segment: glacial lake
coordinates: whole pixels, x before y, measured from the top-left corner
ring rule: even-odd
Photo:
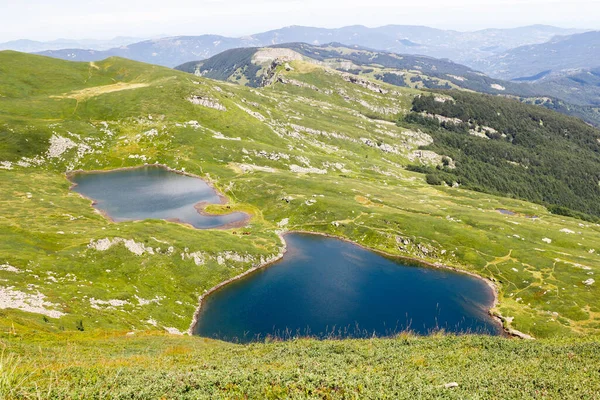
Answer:
[[[440,329],[455,333],[477,333],[493,335],[502,335],[502,329],[487,313],[495,298],[491,289],[482,279],[449,270],[405,265],[400,261],[386,257],[341,240],[314,235],[300,234],[287,234],[285,238],[288,250],[283,259],[270,266],[258,270],[241,279],[224,286],[204,299],[194,331],[196,335],[237,342],[247,342],[271,336],[283,339],[304,336],[339,338],[389,336],[408,330],[421,334],[428,334]]]
[[[95,201],[95,207],[102,211],[109,217],[115,221],[125,221],[149,219],[160,219],[183,222],[200,229],[215,228],[243,224],[248,216],[244,213],[237,212],[225,215],[202,215],[194,206],[201,202],[216,204],[221,204],[221,199],[214,189],[201,179],[176,173],[159,166],[147,166],[139,168],[118,170],[105,172],[85,172],[72,175],[69,179],[76,185],[71,189]]]

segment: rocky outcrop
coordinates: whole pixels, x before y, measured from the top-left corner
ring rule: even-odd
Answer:
[[[284,84],[290,85],[303,88],[307,88],[316,91],[320,91],[320,89],[313,85],[309,84],[293,79],[284,77],[285,76],[278,75],[277,78],[277,82]]]
[[[284,48],[275,48],[267,47],[259,49],[253,56],[252,59],[252,63],[257,64],[262,64],[277,61],[282,64],[285,62],[294,61],[303,59],[302,55],[290,49]]]
[[[370,147],[376,148],[386,153],[399,154],[399,150],[394,146],[381,142],[376,142],[370,139],[366,138],[361,138],[361,141],[366,145]]]
[[[349,74],[342,74],[342,78],[346,81],[360,86],[377,93],[383,94],[387,94],[389,91],[383,88],[379,85],[370,81],[355,75]]]
[[[237,107],[248,114],[262,122],[266,121],[266,117],[259,113],[251,110],[238,104],[236,104]]]
[[[291,166],[290,164],[290,169],[292,172],[299,173],[307,173],[322,174],[326,174],[327,170],[314,167],[303,167],[293,164]]]
[[[217,101],[217,100],[206,97],[195,95],[193,95],[187,99],[193,104],[203,106],[209,108],[215,109],[220,111],[224,111],[228,110],[221,104]]]
[[[50,158],[55,158],[60,157],[63,153],[72,148],[77,147],[77,144],[73,141],[71,139],[60,136],[54,133],[50,139],[50,146],[46,155]]]
[[[53,318],[59,318],[66,314],[65,313],[51,309],[59,306],[44,299],[47,297],[40,292],[34,293],[27,293],[14,289],[14,287],[0,287],[0,309],[17,309],[22,311],[44,315]]]
[[[88,243],[88,248],[97,250],[98,251],[105,251],[109,249],[113,246],[118,244],[123,243],[126,248],[132,253],[138,256],[140,256],[146,253],[153,255],[155,250],[151,247],[147,247],[142,243],[138,243],[131,239],[125,239],[116,237],[112,240],[107,238],[96,240],[98,241],[91,240],[89,244]]]
[[[455,164],[453,160],[449,157],[444,157],[432,151],[426,150],[416,150],[408,154],[408,159],[412,162],[416,161],[420,161],[422,165],[426,165],[435,166],[440,165],[446,160],[447,165],[445,166],[452,169],[455,168]]]

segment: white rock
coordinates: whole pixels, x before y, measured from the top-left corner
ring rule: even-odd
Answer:
[[[4,271],[16,273],[21,273],[23,272],[19,269],[7,263],[5,264],[1,264],[0,267],[0,271]]]
[[[273,173],[275,172],[275,169],[271,167],[260,166],[252,164],[237,164],[238,167],[245,173],[251,172],[254,171],[264,172]]]
[[[307,173],[322,174],[326,174],[327,170],[315,168],[316,167],[303,167],[293,164],[291,166],[290,164],[290,169],[292,172],[299,173]]]
[[[16,309],[27,312],[41,314],[53,318],[59,318],[66,314],[59,311],[48,309],[48,307],[55,307],[59,306],[45,300],[46,296],[39,292],[32,294],[14,290],[14,287],[0,287],[0,309]]]
[[[72,148],[77,147],[77,144],[70,139],[60,136],[54,133],[50,139],[50,146],[47,153],[48,157],[53,158],[59,157],[66,151]]]
[[[183,335],[184,333],[180,331],[176,328],[172,327],[164,327],[164,328],[169,334],[178,335]]]
[[[152,299],[145,299],[136,295],[134,296],[138,302],[139,305],[141,306],[148,305],[154,303],[160,304],[160,301],[165,298],[164,297],[158,296]]]
[[[142,255],[145,251],[144,245],[140,243],[135,242],[135,241],[131,239],[129,240],[125,240],[124,243],[126,248],[131,252],[137,255]]]
[[[101,300],[93,298],[90,298],[89,301],[92,308],[97,309],[102,309],[101,305],[102,306],[114,308],[115,307],[121,307],[126,305],[130,305],[132,304],[125,300],[112,299],[108,300]]]
[[[227,109],[215,99],[211,99],[206,97],[198,96],[194,95],[187,99],[189,100],[192,104],[199,105],[209,108],[215,109],[221,111],[226,111]]]
[[[282,219],[278,224],[277,223],[278,227],[283,227],[287,226],[289,222],[289,218],[286,218]]]
[[[263,115],[257,112],[253,111],[238,104],[236,104],[236,106],[248,114],[257,119],[264,122],[266,119]]]

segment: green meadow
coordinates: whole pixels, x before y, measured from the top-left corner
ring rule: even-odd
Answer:
[[[600,331],[600,289],[594,278],[600,267],[600,225],[554,214],[541,205],[454,187],[427,185],[424,174],[406,170],[407,165],[438,166],[442,156],[419,148],[432,144],[431,136],[412,125],[395,122],[409,111],[419,90],[378,83],[379,92],[348,81],[338,72],[300,61],[291,62],[293,69],[277,68],[286,81],[255,89],[117,58],[94,63],[74,63],[12,52],[0,52],[0,281],[0,321],[3,349],[0,373],[0,393],[9,398],[219,398],[408,398],[437,396],[451,398],[594,398],[598,389],[599,348],[594,339]],[[334,235],[377,251],[474,273],[492,282],[498,290],[498,304],[491,312],[501,317],[505,327],[535,337],[537,341],[443,334],[420,338],[407,333],[391,339],[332,341],[299,340],[240,345],[177,335],[188,330],[200,295],[217,284],[278,256],[284,249],[278,234],[289,229]],[[105,170],[157,163],[204,178],[230,199],[228,206],[209,206],[210,213],[243,210],[253,215],[247,227],[222,230],[198,230],[179,224],[155,220],[113,223],[95,210],[89,200],[72,191],[65,173],[76,170]],[[459,387],[445,390],[444,384],[456,381]]]

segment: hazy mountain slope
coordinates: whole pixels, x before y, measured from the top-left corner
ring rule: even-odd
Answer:
[[[539,25],[510,29],[489,29],[471,32],[461,32],[450,30],[443,30],[421,26],[390,25],[376,28],[369,28],[362,26],[353,26],[336,29],[323,29],[297,26],[293,26],[252,36],[261,40],[263,45],[299,42],[320,45],[333,42],[337,42],[347,45],[358,45],[380,50],[385,50],[405,54],[417,54],[426,55],[438,58],[446,58],[469,65],[470,61],[526,44],[542,43],[557,35],[573,34],[579,31]]]
[[[70,49],[88,49],[97,51],[102,50],[106,50],[139,42],[144,40],[143,38],[125,37],[114,37],[116,38],[106,40],[96,39],[80,40],[60,39],[49,41],[17,40],[0,43],[0,50],[10,50],[24,52],[39,52],[51,50]]]
[[[555,73],[548,71],[538,77],[532,77],[520,81],[528,83],[539,92],[548,94],[574,104],[600,106],[600,68],[592,68],[590,69],[577,69],[565,70]]]
[[[442,58],[447,58],[470,65],[471,61],[492,55],[520,45],[544,42],[559,34],[566,35],[580,31],[544,26],[534,26],[512,29],[485,30],[473,32],[464,32],[450,31],[418,26],[391,25],[377,28],[369,28],[362,26],[352,26],[334,29],[293,26],[240,38],[231,38],[213,35],[170,37],[157,40],[146,41],[108,50],[104,52],[91,54],[85,50],[73,50],[72,46],[67,46],[71,49],[40,53],[57,58],[85,61],[95,61],[111,56],[119,56],[150,63],[172,67],[194,60],[207,58],[229,49],[241,47],[260,46],[294,42],[303,42],[311,44],[322,44],[334,42],[408,54],[419,54]]]
[[[574,35],[557,37],[546,43],[524,46],[519,47],[491,57],[475,64],[476,67],[492,76],[505,79],[529,78],[533,80],[540,78],[539,74],[558,73],[565,70],[597,67],[600,66],[600,31],[593,31]]]
[[[103,51],[93,51],[81,49],[67,49],[41,52],[37,54],[63,59],[78,61],[98,61],[112,56],[116,56],[158,65],[174,66],[192,59],[199,59],[206,58],[230,48],[245,47],[254,44],[254,40],[230,38],[216,35],[205,35],[201,36],[186,36],[166,38],[144,41]]]

